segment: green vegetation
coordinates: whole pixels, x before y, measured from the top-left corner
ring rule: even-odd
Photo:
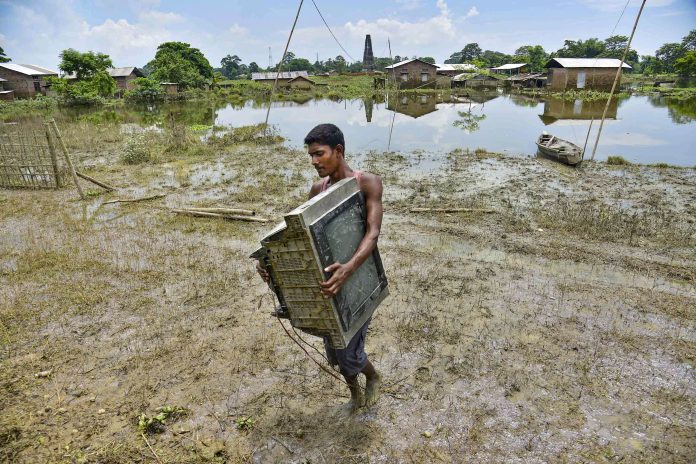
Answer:
[[[135,134],[128,139],[124,147],[124,152],[122,156],[122,159],[125,164],[132,164],[130,165],[146,163],[151,160],[150,148],[147,142],[146,135],[142,133],[140,134]]]
[[[11,60],[11,59],[7,57],[2,47],[0,47],[0,63],[10,62]]]
[[[112,61],[108,55],[91,51],[82,53],[73,49],[67,49],[60,53],[61,62],[58,67],[64,72],[73,76],[74,82],[66,78],[50,77],[48,79],[52,89],[58,94],[62,101],[68,104],[95,104],[102,103],[104,98],[112,97],[117,90],[116,81],[107,73],[107,68],[113,67]]]
[[[620,156],[609,156],[607,159],[606,164],[611,165],[631,165],[632,163]]]
[[[199,49],[191,47],[189,43],[177,42],[166,42],[159,45],[154,59],[147,64],[148,68],[152,70],[151,77],[158,82],[177,82],[181,89],[194,88],[202,88],[213,76],[213,69],[207,59]]]
[[[185,408],[177,406],[166,406],[157,409],[157,414],[153,416],[147,416],[145,413],[139,414],[137,428],[139,433],[149,435],[165,432],[167,423],[171,423],[186,415],[187,411]]]
[[[136,78],[132,83],[136,86],[133,90],[126,92],[125,97],[127,100],[137,102],[162,100],[165,96],[165,94],[161,86],[157,80],[149,78]]]

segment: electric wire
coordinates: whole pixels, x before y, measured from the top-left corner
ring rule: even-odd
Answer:
[[[333,38],[346,55],[351,59],[351,61],[355,62],[358,61],[354,59],[343,46],[337,38],[329,26],[314,0],[311,1],[314,5],[316,10]]]

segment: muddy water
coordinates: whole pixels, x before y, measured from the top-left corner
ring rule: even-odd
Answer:
[[[543,130],[583,146],[591,120],[595,120],[588,145],[592,146],[605,105],[604,101],[563,100],[493,92],[446,97],[435,95],[399,95],[386,100],[358,99],[337,101],[312,99],[299,102],[288,101],[274,102],[269,119],[293,147],[302,147],[304,136],[311,127],[322,122],[334,122],[345,132],[348,153],[391,150],[404,152],[423,151],[442,154],[458,148],[474,150],[478,148],[515,155],[530,155],[536,152],[535,140]],[[696,99],[680,100],[654,96],[634,96],[615,100],[609,106],[597,155],[600,160],[616,154],[636,163],[666,163],[684,166],[696,166],[696,153],[693,148],[696,137]],[[242,104],[189,102],[145,108],[81,113],[69,112],[68,117],[116,120],[148,126],[160,125],[171,116],[185,124],[242,126],[265,121],[267,102],[250,100]]]

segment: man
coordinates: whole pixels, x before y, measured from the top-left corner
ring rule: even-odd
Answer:
[[[340,180],[351,177],[355,177],[364,196],[367,210],[367,222],[365,235],[351,259],[345,263],[334,263],[324,270],[332,276],[326,281],[320,283],[322,293],[327,298],[334,297],[350,277],[372,253],[376,246],[381,227],[383,212],[382,199],[382,183],[379,176],[351,169],[345,159],[345,143],[343,134],[339,128],[332,124],[320,124],[311,130],[304,139],[311,162],[322,180],[313,184],[309,193],[309,199],[315,196]],[[367,357],[364,349],[365,339],[370,321],[368,320],[356,334],[345,349],[335,349],[330,344],[328,338],[324,339],[327,358],[332,365],[338,365],[349,387],[351,395],[350,406],[353,412],[364,405],[372,405],[378,400],[381,377]],[[358,382],[358,376],[361,372],[367,377],[364,397]],[[257,265],[258,270],[264,280],[268,282],[268,275]]]

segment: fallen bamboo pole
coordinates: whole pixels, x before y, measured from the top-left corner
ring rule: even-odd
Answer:
[[[102,204],[102,205],[118,203],[128,203],[145,201],[157,199],[165,197],[165,195],[163,194],[156,194],[158,195],[153,195],[151,196],[132,199],[116,199],[107,201],[103,203]]]
[[[448,213],[474,212],[481,213],[495,213],[496,211],[492,209],[463,208],[412,208],[409,212],[418,212],[423,213],[427,212]]]
[[[194,211],[203,212],[214,213],[229,214],[238,215],[253,216],[257,214],[254,211],[250,210],[230,208],[214,207],[208,207],[210,208],[202,207],[183,207],[182,210]]]
[[[254,216],[242,215],[233,215],[196,211],[181,209],[171,209],[170,211],[177,214],[187,215],[195,217],[201,217],[218,218],[232,220],[238,220],[252,222],[260,222],[264,223],[269,221],[267,219]]]
[[[80,185],[79,184],[77,175],[69,153],[66,146],[64,142],[61,134],[54,119],[52,119],[51,122],[55,133],[58,139],[71,175],[81,198],[81,199],[85,200],[85,195]]]
[[[107,184],[97,180],[89,176],[78,171],[76,171],[77,176],[88,181],[109,191],[117,190],[115,188]]]
[[[58,159],[55,147],[51,138],[50,130],[51,131],[50,125],[46,124],[46,134],[47,142],[51,159],[52,167],[54,175],[56,185],[57,189],[62,187],[58,163]]]

